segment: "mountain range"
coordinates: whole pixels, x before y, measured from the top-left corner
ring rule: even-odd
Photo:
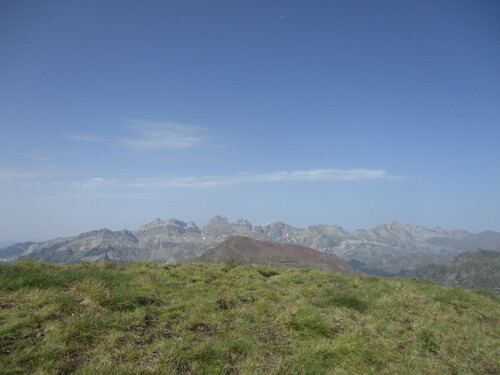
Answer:
[[[450,262],[444,265],[429,264],[409,273],[409,276],[422,280],[431,281],[437,284],[447,286],[452,286],[469,289],[485,289],[500,294],[500,251],[478,249],[474,251],[462,253]]]
[[[163,220],[158,219],[133,230],[112,231],[108,229],[101,229],[83,233],[73,237],[64,237],[42,242],[31,242],[19,243],[0,249],[0,261],[4,263],[13,261],[29,256],[49,263],[75,263],[85,261],[110,261],[124,263],[136,261],[149,261],[157,263],[168,263],[181,262],[195,259],[233,235],[245,236],[259,240],[300,245],[326,253],[337,255],[354,267],[364,272],[387,275],[402,274],[428,264],[445,264],[462,252],[482,248],[500,250],[500,233],[491,231],[475,234],[462,230],[448,231],[440,227],[427,227],[416,225],[402,225],[394,219],[378,225],[371,229],[360,229],[353,232],[349,232],[336,225],[312,225],[304,229],[294,227],[277,220],[260,226],[251,225],[245,218],[230,222],[225,217],[215,216],[208,221],[207,225],[201,228],[193,223],[174,219]]]

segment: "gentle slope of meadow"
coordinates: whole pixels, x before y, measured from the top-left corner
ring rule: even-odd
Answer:
[[[149,264],[118,265],[86,263],[73,266],[55,266],[26,260],[16,264],[0,266],[0,373],[5,374],[354,374],[495,374],[499,372],[500,305],[498,297],[488,292],[454,289],[409,279],[345,276],[336,273],[299,269],[273,269],[257,266],[197,263],[164,266]]]

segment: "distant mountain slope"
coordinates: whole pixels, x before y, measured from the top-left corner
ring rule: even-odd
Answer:
[[[441,285],[453,286],[470,289],[487,289],[500,294],[500,251],[478,249],[474,251],[462,253],[449,263],[444,265],[437,265],[431,264],[418,269],[412,272],[408,275],[417,279],[431,281]]]
[[[0,249],[0,262],[6,263],[7,262],[14,260],[24,252],[32,245],[36,243],[32,242],[23,242],[25,243],[21,243],[11,244],[7,246]]]
[[[0,250],[6,247],[14,244],[18,242],[14,241],[0,241]]]
[[[467,251],[472,248],[476,248],[489,249],[500,251],[500,233],[493,231],[489,230],[476,234],[470,234],[468,233],[464,236],[456,238],[450,238],[442,237],[432,238],[428,240],[429,243],[438,246],[443,245],[447,245],[462,251]]]
[[[29,257],[51,263],[76,263],[84,261],[111,261],[119,263],[128,263],[136,261],[149,261],[159,263],[193,259],[202,254],[209,248],[215,246],[218,242],[203,236],[200,229],[193,223],[188,223],[174,219],[164,220],[157,219],[132,231],[127,230],[113,231],[105,228],[83,233],[78,236],[59,238],[44,242],[29,242],[16,244],[0,250],[0,262],[11,262],[22,258]]]
[[[113,261],[119,263],[127,263],[136,256],[141,256],[142,251],[137,246],[138,240],[133,233],[127,230],[119,231],[112,231],[106,228],[83,233],[74,237],[66,238],[62,238],[41,243],[36,243],[29,246],[27,250],[23,253],[23,256],[31,256],[39,260],[52,263],[73,263],[85,261]]]
[[[262,241],[243,236],[231,236],[218,246],[210,250],[199,258],[199,260],[219,262],[228,262],[232,261],[237,262],[275,267],[309,268],[327,271],[333,271],[348,275],[356,274],[356,272],[338,256],[332,254],[328,254],[309,248],[298,245],[275,243]]]
[[[193,223],[174,219],[156,219],[151,222],[133,230],[111,231],[106,228],[72,237],[59,238],[44,242],[15,244],[0,250],[0,262],[10,262],[27,256],[53,263],[74,263],[87,260],[99,261],[108,260],[123,263],[138,261],[149,261],[158,263],[186,261],[194,259],[234,235],[242,235],[259,240],[298,245],[337,255],[361,271],[383,275],[394,274],[401,274],[428,264],[444,264],[450,261],[461,252],[474,250],[480,248],[500,249],[500,233],[491,231],[474,234],[461,230],[447,231],[439,227],[428,228],[423,226],[403,225],[395,220],[390,220],[371,229],[361,229],[350,233],[335,225],[312,225],[304,229],[294,227],[277,220],[260,226],[254,226],[243,218],[230,223],[225,217],[215,216],[208,221],[207,225],[201,228]]]

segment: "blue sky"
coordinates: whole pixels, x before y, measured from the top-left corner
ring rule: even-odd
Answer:
[[[0,6],[0,240],[42,240],[103,227],[113,229],[134,228],[157,217],[193,220],[200,226],[217,213],[233,220],[242,216],[259,225],[277,218],[300,228],[314,223],[337,224],[348,230],[371,226],[393,217],[404,223],[471,230],[500,229],[500,2],[494,1],[5,1]]]

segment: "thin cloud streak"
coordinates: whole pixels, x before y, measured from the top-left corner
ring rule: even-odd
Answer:
[[[279,171],[258,174],[250,173],[240,173],[232,175],[193,177],[162,178],[140,179],[126,181],[113,178],[95,177],[77,181],[24,181],[23,177],[28,178],[40,177],[36,175],[25,174],[18,171],[12,171],[8,172],[0,170],[0,181],[5,180],[0,185],[0,189],[17,190],[33,189],[51,191],[55,189],[61,190],[59,196],[97,197],[102,195],[119,197],[129,195],[146,197],[163,189],[187,188],[198,189],[206,189],[224,187],[247,184],[301,182],[358,182],[381,181],[395,182],[409,180],[404,176],[393,176],[383,169],[313,169],[309,170]],[[12,180],[5,179],[9,176]]]
[[[73,134],[70,134],[66,135],[66,139],[67,138],[74,141],[87,142],[106,142],[104,141],[106,140],[101,137],[95,135]]]
[[[158,122],[130,121],[134,124],[132,128],[137,134],[135,138],[122,138],[117,141],[127,147],[137,150],[168,150],[203,147],[208,144],[207,129],[196,125],[191,125],[174,122]]]
[[[54,166],[43,166],[34,170],[4,167],[0,167],[0,180],[13,180],[36,179],[43,179],[58,176],[65,175],[58,167]]]
[[[48,156],[32,153],[26,153],[21,155],[28,159],[37,161],[38,162],[47,162],[53,159],[53,158]]]
[[[280,171],[260,174],[244,173],[240,173],[235,175],[196,177],[191,177],[164,179],[154,179],[140,180],[129,185],[132,187],[138,188],[159,187],[181,187],[204,188],[253,183],[286,182],[307,181],[311,182],[332,181],[373,181],[377,180],[396,181],[401,181],[406,180],[406,176],[391,176],[385,169],[310,169],[312,170]]]
[[[16,169],[8,169],[0,168],[0,180],[15,179],[24,179],[39,178],[43,176],[40,173],[31,171],[27,171]]]
[[[79,189],[86,191],[93,191],[100,188],[114,186],[120,186],[120,180],[116,179],[107,179],[100,177],[95,177],[83,181],[73,182],[73,186]]]

